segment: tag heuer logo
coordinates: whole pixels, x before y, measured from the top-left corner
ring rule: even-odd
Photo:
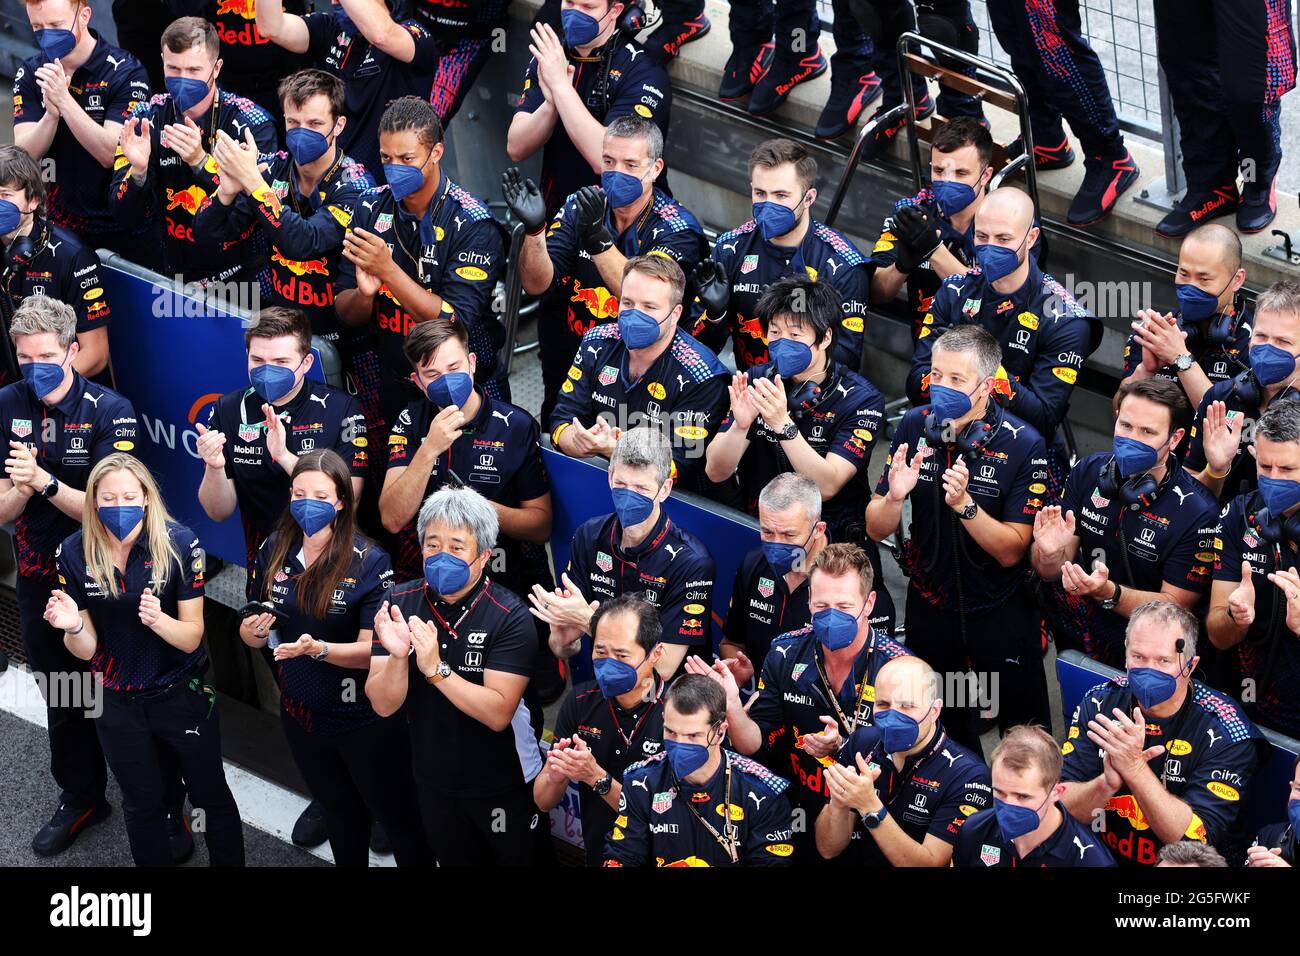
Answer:
[[[980,859],[986,866],[995,866],[1000,860],[1002,849],[984,843],[981,850]]]
[[[766,577],[760,577],[758,584],[758,591],[762,597],[769,598],[774,594],[774,580]]]
[[[606,553],[598,551],[596,561],[597,566],[602,572],[609,573],[612,569],[612,557]]]
[[[1258,546],[1258,541],[1257,537],[1248,531],[1243,534],[1243,541],[1248,547],[1253,549]]]
[[[618,375],[618,370],[611,366],[604,366],[598,376],[598,381],[601,385],[606,386],[613,384],[616,380]]]
[[[792,671],[791,678],[793,681],[797,682],[802,674],[806,670],[807,666],[805,663],[800,663],[795,665]]]
[[[23,438],[33,434],[32,420],[22,419],[15,419],[11,421],[11,430],[14,435],[19,438]]]
[[[654,794],[651,806],[654,812],[662,814],[672,807],[673,795],[672,791],[668,791]]]
[[[1091,500],[1095,507],[1100,508],[1104,508],[1108,506],[1110,502],[1110,499],[1103,497],[1100,493],[1099,488],[1095,488],[1091,496]]]
[[[240,440],[244,442],[252,442],[258,437],[258,428],[254,425],[241,425],[237,433]]]
[[[384,213],[377,216],[374,226],[375,233],[382,233],[387,231],[392,227],[393,217],[391,214]]]
[[[746,255],[743,259],[740,271],[743,274],[747,274],[755,270],[758,265],[758,255]]]

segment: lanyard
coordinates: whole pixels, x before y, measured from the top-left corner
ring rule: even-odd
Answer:
[[[655,696],[646,710],[638,720],[629,735],[624,734],[612,701],[607,698],[606,700],[614,727],[619,736],[623,740],[625,747],[631,748],[634,741],[641,728],[660,701],[664,685],[663,681],[656,676],[657,686]]]
[[[474,609],[487,592],[489,582],[484,581],[483,586],[479,593],[471,603],[457,619],[454,625],[447,622],[430,599],[427,588],[424,593],[425,600],[432,613],[451,636],[459,640],[457,630],[466,618]]]
[[[393,231],[399,245],[406,256],[416,267],[420,282],[423,284],[425,277],[422,257],[417,257],[406,245],[402,238],[401,201],[394,199],[398,214]],[[449,182],[443,172],[440,194],[426,214],[432,224],[449,190]],[[417,242],[420,237],[420,224],[424,217],[415,221]]]
[[[824,686],[828,700],[835,712],[837,718],[847,731],[847,736],[852,736],[858,725],[859,717],[869,684],[870,665],[869,665],[870,655],[874,652],[875,632],[873,628],[871,643],[868,647],[868,666],[864,670],[861,685],[851,721],[846,717],[840,705],[838,697],[833,688],[816,649],[813,652],[814,661],[820,678]]]
[[[313,211],[311,207],[311,193],[317,190],[326,191],[331,178],[340,169],[344,156],[343,151],[339,148],[336,141],[335,147],[337,155],[334,162],[321,178],[315,190],[311,190],[303,197],[309,203],[309,211]],[[297,201],[298,191],[298,183],[297,170],[295,165],[291,160],[289,168],[291,182],[287,191],[289,200],[294,210],[299,216],[303,216]]]
[[[723,801],[724,823],[723,834],[719,832],[695,807],[693,803],[688,800],[685,805],[727,854],[733,864],[739,863],[738,844],[738,829],[732,819],[732,811],[730,799],[732,772],[732,765],[730,759],[724,755],[726,767]]]

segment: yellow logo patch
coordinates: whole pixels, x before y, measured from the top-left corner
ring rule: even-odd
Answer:
[[[135,446],[133,441],[126,440],[122,440],[120,441],[114,442],[113,446],[116,450],[125,452],[133,450]]]
[[[470,281],[481,281],[487,278],[488,274],[485,270],[475,266],[462,266],[455,270],[456,275]]]
[[[653,382],[648,385],[647,390],[650,395],[657,400],[663,400],[666,396],[666,389],[660,382]]]
[[[701,440],[707,437],[708,432],[705,428],[698,426],[685,425],[679,426],[673,431],[680,437],[691,440]]]
[[[1067,367],[1054,367],[1052,370],[1054,375],[1059,379],[1068,384],[1072,385],[1076,383],[1078,376],[1078,370]]]
[[[851,331],[859,333],[863,331],[864,327],[864,319],[860,316],[850,316],[842,321],[843,327]]]

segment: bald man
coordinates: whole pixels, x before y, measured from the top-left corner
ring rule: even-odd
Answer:
[[[1035,427],[1050,447],[1057,430],[1068,409],[1069,398],[1087,356],[1100,344],[1103,327],[1060,283],[1042,271],[1029,253],[1042,232],[1034,223],[1033,203],[1025,193],[1010,186],[994,190],[981,204],[973,221],[977,268],[945,279],[934,297],[931,311],[923,317],[907,382],[907,395],[915,406],[928,403],[931,345],[939,331],[958,324],[975,323],[992,333],[1002,347],[1003,359],[995,392],[1003,406]]]
[[[959,832],[969,816],[993,806],[990,772],[980,757],[949,738],[939,718],[943,708],[941,679],[922,658],[914,657],[897,657],[881,667],[876,680],[872,725],[858,729],[838,755],[843,762],[828,765],[825,772],[831,798],[818,816],[815,835],[818,852],[827,859],[845,855],[844,862],[867,866],[948,867]]]
[[[1243,290],[1247,275],[1242,265],[1242,244],[1235,231],[1221,224],[1207,223],[1188,234],[1180,247],[1178,267],[1174,278],[1178,309],[1171,313],[1140,310],[1125,348],[1124,382],[1157,376],[1178,381],[1194,408],[1214,384],[1231,379],[1247,367],[1252,325]]]

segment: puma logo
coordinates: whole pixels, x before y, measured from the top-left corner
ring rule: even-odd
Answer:
[[[1014,658],[1005,658],[1005,662],[1018,666],[1020,665],[1020,657],[1018,656]]]
[[[508,428],[509,425],[509,418],[514,414],[514,410],[504,414],[498,410],[492,410],[492,417],[501,419]]]
[[[756,813],[761,807],[761,803],[768,798],[766,797],[759,797],[751,791],[746,796],[754,802]]]
[[[189,735],[192,734],[196,736],[201,736],[197,725],[196,728],[191,730],[187,728],[184,732],[185,735]]]
[[[1090,701],[1094,704],[1098,712],[1100,712],[1102,705],[1102,701],[1094,696],[1090,697]]]
[[[1002,427],[1013,432],[1013,438],[1018,439],[1019,433],[1026,425],[1014,426],[1004,420],[1002,423]]]
[[[675,559],[678,553],[682,550],[681,546],[674,548],[673,546],[665,544],[663,549],[670,554],[670,560]]]
[[[97,409],[98,405],[98,401],[102,398],[102,393],[93,396],[87,391],[84,395],[85,400],[89,402]]]
[[[626,47],[630,55],[630,62],[635,62],[636,57],[645,52],[643,49],[637,48],[630,45]]]
[[[319,402],[324,409],[327,405],[328,395],[317,395],[313,394],[309,396],[309,400],[312,401]]]
[[[1216,742],[1222,738],[1216,734],[1213,728],[1207,728],[1207,734],[1210,739],[1210,748],[1212,748]]]
[[[849,396],[849,391],[844,383],[841,382],[836,384],[835,391],[841,394],[846,398]]]
[[[832,258],[828,258],[826,261],[826,265],[830,268],[832,276],[834,276],[842,265]]]
[[[1185,499],[1192,493],[1188,492],[1184,492],[1179,486],[1173,486],[1171,490],[1178,495],[1180,507],[1184,503]]]
[[[597,349],[593,346],[586,346],[586,351],[590,353],[595,359],[599,359],[599,353]]]
[[[662,228],[653,228],[652,231],[652,239],[657,239],[662,232]]]
[[[362,201],[361,204],[364,208],[372,210],[374,205],[374,201],[372,200],[370,201]]]
[[[723,244],[724,250],[727,250],[734,254],[737,250],[737,243],[734,242],[730,243]]]
[[[789,649],[789,645],[779,645],[774,647],[771,649],[780,653],[783,658],[786,658]]]
[[[240,133],[241,129],[246,128],[247,124],[243,123],[239,120],[235,118],[232,118],[231,122],[236,134]]]
[[[64,242],[61,240],[59,241],[53,241],[46,243],[51,253],[56,253],[57,249]]]
[[[125,62],[125,59],[118,59],[108,54],[105,59],[112,65],[114,73],[117,68]]]
[[[1082,842],[1080,837],[1076,835],[1073,839],[1074,845],[1079,849],[1080,855],[1080,859],[1083,859],[1087,850],[1093,848],[1095,844],[1090,844],[1084,845]]]
[[[676,376],[679,387],[680,390],[684,390],[687,386],[687,382],[683,376],[679,374]]]
[[[458,214],[454,218],[454,223],[458,232],[464,223],[462,219]]]
[[[639,787],[648,792],[648,787],[645,778],[636,778],[631,783],[631,788]]]
[[[948,760],[949,767],[950,769],[958,758],[954,755],[952,755],[949,749],[946,748],[941,751],[941,755]]]
[[[359,560],[363,560],[369,548],[358,548],[354,546],[354,552]]]

